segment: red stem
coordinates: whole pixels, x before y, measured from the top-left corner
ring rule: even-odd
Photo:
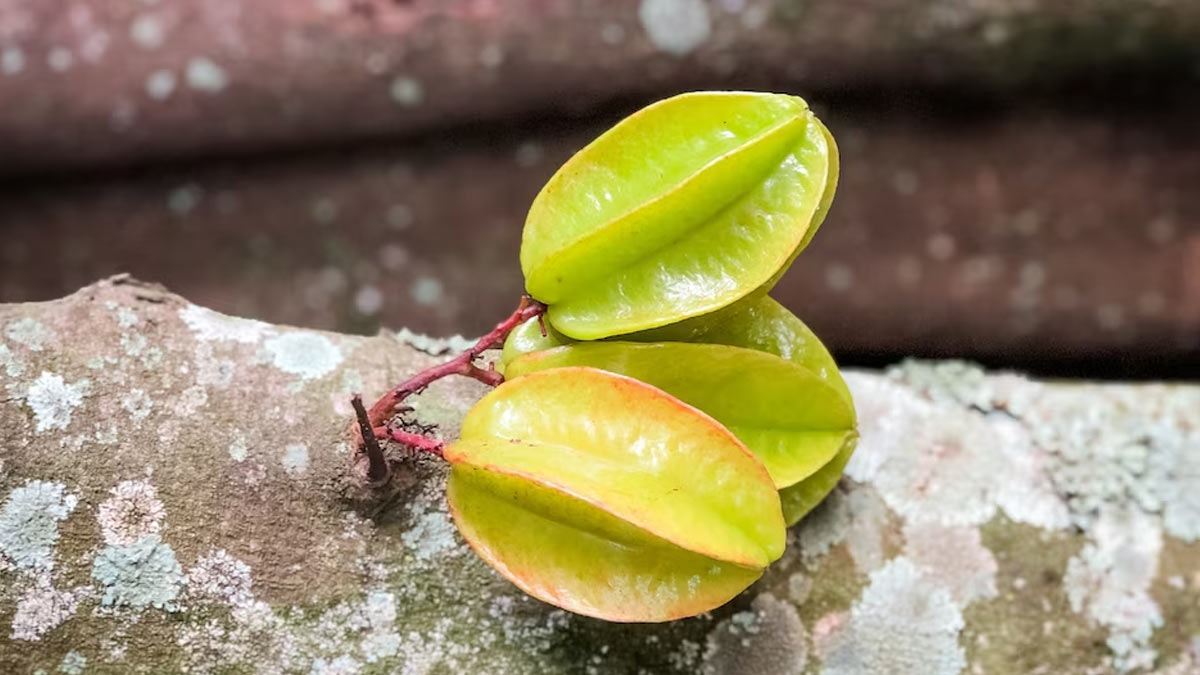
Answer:
[[[546,312],[546,306],[528,296],[523,296],[515,311],[491,331],[482,337],[469,349],[448,361],[424,370],[382,396],[367,412],[356,428],[359,453],[366,452],[371,460],[372,474],[376,468],[370,441],[366,437],[395,440],[411,447],[441,455],[442,442],[425,436],[387,427],[387,422],[398,411],[406,398],[423,390],[433,382],[451,375],[467,376],[493,387],[504,382],[503,376],[491,368],[483,369],[473,362],[488,349],[501,346],[511,331],[525,321],[533,317],[540,317]]]
[[[376,434],[382,434],[384,438],[389,438],[410,447],[434,454],[439,457],[443,455],[444,441],[433,439],[423,435],[387,427],[375,430]]]

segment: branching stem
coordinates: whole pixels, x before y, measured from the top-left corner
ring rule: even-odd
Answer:
[[[377,439],[390,439],[413,448],[442,456],[443,442],[420,433],[415,433],[391,427],[388,422],[396,413],[404,411],[403,403],[409,396],[419,393],[435,381],[453,375],[470,377],[492,387],[503,383],[504,377],[491,367],[483,368],[475,363],[483,352],[502,345],[507,336],[520,324],[533,317],[541,318],[547,309],[545,305],[524,295],[515,311],[467,350],[446,362],[426,369],[388,392],[367,410],[363,410],[361,398],[356,395],[352,400],[358,421],[355,431],[357,443],[357,457],[364,453],[368,456],[368,481],[375,485],[387,482],[389,471]]]

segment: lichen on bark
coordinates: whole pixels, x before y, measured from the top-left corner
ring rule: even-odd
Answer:
[[[862,673],[875,672],[1098,673],[1124,671],[1194,672],[1200,662],[1200,545],[1195,538],[1200,388],[1190,386],[1046,384],[957,364],[910,363],[887,372],[849,374],[863,424],[861,445],[842,483],[825,504],[789,533],[789,551],[753,588],[713,614],[662,625],[619,625],[574,616],[527,598],[474,556],[455,533],[443,497],[445,470],[435,459],[388,447],[399,469],[383,495],[361,490],[349,472],[351,391],[374,397],[418,369],[460,344],[403,334],[358,337],[308,331],[224,316],[129,278],[113,278],[56,302],[0,307],[0,634],[0,672],[528,673]],[[477,381],[440,381],[412,400],[417,416],[448,440],[457,434],[457,420],[485,390]]]

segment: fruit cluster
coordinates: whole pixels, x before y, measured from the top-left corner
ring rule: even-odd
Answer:
[[[567,610],[615,621],[662,621],[693,615],[719,606],[753,583],[784,550],[786,530],[833,490],[858,438],[853,402],[832,358],[813,333],[767,293],[815,233],[832,201],[838,174],[837,150],[829,132],[799,97],[765,93],[705,92],[681,95],[649,106],[621,122],[576,154],[549,180],[530,208],[519,255],[528,293],[546,306],[546,314],[529,319],[509,333],[499,365],[507,381],[481,399],[463,421],[461,440],[443,449],[451,468],[447,497],[457,528],[480,556],[529,594]]]

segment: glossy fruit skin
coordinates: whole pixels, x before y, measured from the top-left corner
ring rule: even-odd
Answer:
[[[810,370],[828,382],[839,394],[852,403],[851,395],[831,355],[815,334],[798,318],[775,300],[765,295],[754,295],[716,312],[655,329],[620,336],[620,340],[640,342],[692,342],[743,347],[773,354]],[[543,336],[537,320],[530,320],[517,327],[506,339],[499,364],[501,371],[510,362],[527,353],[578,343],[549,326],[545,326],[547,332]]]
[[[453,518],[465,539],[487,562],[531,595],[571,611],[614,621],[665,621],[706,611],[722,604],[753,582],[784,549],[784,525],[778,496],[766,470],[729,431],[703,413],[645,383],[596,369],[575,367],[548,370],[512,379],[485,396],[464,418],[461,440],[444,450],[452,467],[447,492]]]
[[[851,396],[832,356],[814,332],[788,309],[765,294],[755,294],[713,313],[696,317],[656,329],[645,331],[620,338],[642,342],[661,341],[696,342],[734,346],[766,352],[792,362],[817,374],[852,404]]]
[[[856,447],[859,438],[855,435],[848,440],[833,458],[816,472],[804,480],[780,490],[780,496],[785,523],[789,527],[797,523],[823,501],[838,485],[844,470]]]
[[[549,328],[543,337],[535,321],[521,326],[510,335],[501,358],[504,371],[514,376],[539,368],[573,364],[605,368],[649,382],[714,416],[728,427],[764,461],[781,493],[786,524],[793,525],[834,488],[857,443],[857,420],[851,395],[830,354],[811,330],[783,306],[767,296],[753,296],[713,314],[695,318],[658,329],[622,336],[622,340],[645,340],[646,344],[617,348],[594,345],[621,345],[619,341],[578,343]],[[827,432],[806,442],[793,435],[791,443],[756,432],[738,423],[743,414],[730,407],[756,405],[778,408],[793,428],[823,429]],[[679,343],[659,340],[705,343],[709,348],[673,346]],[[810,418],[786,414],[795,407],[805,408]],[[811,398],[820,402],[823,416],[805,402]],[[730,400],[713,400],[715,392],[730,392]],[[729,379],[741,380],[739,386],[731,387]],[[792,382],[793,391],[780,384]]]
[[[838,169],[832,138],[799,97],[741,92],[700,92],[669,98],[635,113],[576,154],[552,177],[532,204],[522,237],[521,262],[529,294],[550,306],[547,320],[561,332],[575,339],[596,339],[658,327],[719,309],[773,283],[812,236],[832,198]]]
[[[508,364],[506,372],[515,377],[544,369],[577,366],[594,367],[632,377],[652,385],[709,414],[736,435],[765,465],[777,488],[785,488],[806,479],[831,460],[856,435],[854,410],[826,381],[809,370],[765,352],[722,345],[685,343],[640,343],[608,341],[583,343],[530,353]]]

